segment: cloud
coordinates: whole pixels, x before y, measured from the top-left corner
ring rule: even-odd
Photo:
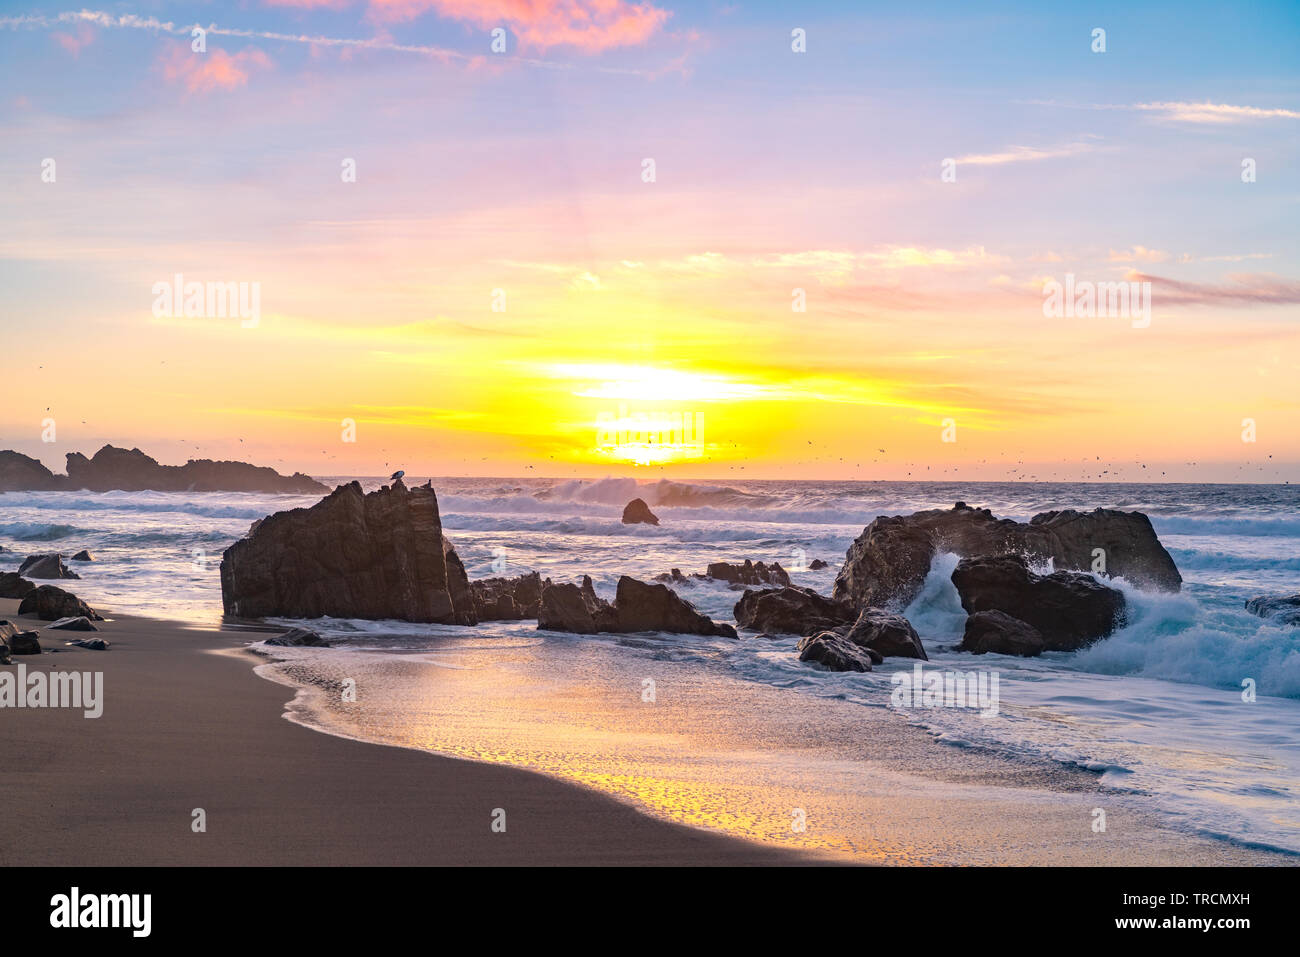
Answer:
[[[672,14],[647,2],[629,2],[625,0],[370,0],[370,12],[384,20],[410,19],[431,12],[443,17],[470,22],[485,29],[508,25],[522,46],[543,49],[556,46],[570,46],[588,52],[643,44],[661,28]]]
[[[1095,144],[1086,142],[1075,142],[1060,147],[1048,148],[1021,146],[1010,146],[1000,152],[987,154],[971,154],[957,158],[957,164],[978,165],[1002,165],[1011,163],[1037,161],[1047,159],[1068,157],[1090,151],[1095,148]]]
[[[1109,262],[1162,262],[1168,260],[1170,255],[1167,251],[1151,249],[1136,244],[1131,250],[1118,250],[1111,249],[1109,253]]]
[[[168,81],[183,83],[191,94],[219,90],[231,90],[246,85],[250,70],[256,68],[269,69],[272,65],[269,57],[260,49],[249,47],[233,55],[215,47],[204,53],[194,53],[186,43],[171,45],[159,60],[163,74]]]
[[[1261,119],[1300,119],[1300,112],[1284,109],[1273,109],[1205,102],[1198,103],[1184,102],[1153,102],[1135,104],[1130,109],[1161,114],[1160,118],[1181,122],[1211,124],[1226,124]]]
[[[1228,276],[1229,284],[1200,283],[1176,280],[1130,270],[1125,277],[1130,282],[1151,282],[1153,296],[1160,305],[1174,305],[1293,304],[1300,303],[1300,281],[1286,279],[1272,274],[1234,274]]]
[[[95,38],[95,34],[92,28],[87,24],[80,24],[74,33],[56,33],[52,35],[54,40],[67,52],[75,58],[79,56],[80,51],[91,44]]]

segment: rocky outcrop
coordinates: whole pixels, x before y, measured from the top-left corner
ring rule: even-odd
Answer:
[[[959,562],[951,577],[968,614],[986,611],[999,611],[1033,626],[1042,636],[1045,650],[1075,650],[1111,634],[1122,619],[1125,607],[1124,595],[1118,590],[1099,583],[1090,576],[1078,572],[1058,571],[1048,575],[1040,575],[1031,571],[1023,557],[1013,555],[964,559]]]
[[[94,558],[88,550],[80,550],[69,560],[81,562],[95,562]]]
[[[90,631],[98,631],[98,629],[84,616],[62,618],[54,621],[46,627],[51,630]]]
[[[798,644],[799,660],[807,662],[815,662],[832,671],[870,672],[874,664],[879,664],[883,659],[879,654],[856,644],[834,632],[827,631],[802,638]]]
[[[542,580],[538,572],[530,572],[514,578],[496,577],[471,581],[470,585],[476,616],[479,622],[534,619],[539,617],[543,588],[551,584],[550,579]]]
[[[1099,509],[1084,514],[1072,510],[1041,513],[1026,523],[994,518],[988,509],[972,509],[959,502],[953,509],[918,512],[910,516],[877,517],[851,546],[836,580],[832,596],[859,607],[884,606],[904,607],[918,595],[934,555],[947,551],[967,558],[1019,554],[1035,562],[1052,561],[1059,570],[1091,570],[1096,562],[1103,561],[1105,574],[1128,580],[1139,587],[1178,591],[1182,580],[1173,561],[1159,541],[1147,517],[1141,513]]]
[[[717,636],[736,638],[735,630],[729,625],[716,623],[695,610],[693,606],[664,585],[646,583],[624,575],[619,579],[614,603],[605,602],[596,595],[590,578],[585,576],[581,587],[568,583],[545,585],[542,590],[538,629],[590,634],[605,632],[615,633],[660,632]]]
[[[1258,596],[1245,601],[1245,608],[1248,612],[1282,625],[1300,626],[1300,593],[1289,597],[1271,596]]]
[[[191,491],[233,491],[296,494],[309,494],[327,491],[327,487],[300,473],[285,477],[270,468],[235,461],[189,460],[184,466],[164,466],[138,449],[125,449],[106,445],[88,459],[82,453],[68,453],[67,458],[67,484],[69,488],[96,491],[124,490]]]
[[[18,568],[18,574],[29,578],[49,580],[56,579],[70,579],[79,580],[80,576],[68,569],[64,563],[61,554],[48,554],[28,555]]]
[[[1035,657],[1041,654],[1045,647],[1043,636],[1036,628],[997,609],[971,614],[966,620],[963,639],[957,649],[975,654],[995,653],[1027,657]]]
[[[32,614],[44,621],[56,621],[60,619],[72,617],[84,617],[92,621],[103,621],[102,617],[76,596],[56,586],[50,585],[43,585],[35,588],[24,597],[19,606],[18,615]]]
[[[791,586],[782,588],[757,591],[746,590],[734,609],[735,618],[741,627],[762,632],[811,635],[851,625],[858,617],[857,611],[846,603],[827,598],[810,589]]]
[[[929,660],[918,634],[911,624],[905,617],[882,610],[869,608],[863,610],[845,637],[850,642],[871,650],[884,657],[902,657]]]
[[[15,599],[22,599],[36,589],[35,584],[14,572],[0,573],[0,598]]]
[[[36,459],[11,450],[0,450],[0,491],[38,491],[58,489],[62,478],[56,476],[42,463]]]
[[[261,521],[249,535],[225,550],[220,571],[223,605],[226,615],[249,617],[397,619],[409,621],[469,625],[477,622],[465,569],[442,532],[436,494],[429,485],[409,489],[400,480],[366,495],[357,481],[341,486],[314,506],[275,513]]]
[[[280,635],[265,640],[264,644],[272,646],[289,647],[330,647],[329,643],[314,631],[303,628],[295,628]]]
[[[632,524],[643,523],[658,526],[660,521],[651,511],[643,499],[637,498],[628,503],[624,510],[622,517],[622,524]]]
[[[829,565],[826,561],[819,559],[814,559],[809,563],[808,570],[820,570],[829,567]]]
[[[747,558],[742,565],[723,562],[711,563],[707,566],[706,577],[727,582],[735,586],[753,586],[770,584],[782,587],[791,585],[788,573],[775,561],[770,567],[762,562],[755,563]]]

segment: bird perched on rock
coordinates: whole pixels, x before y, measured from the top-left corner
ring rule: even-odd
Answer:
[[[390,476],[390,480],[401,480],[405,474],[404,470],[399,470],[395,472]]]

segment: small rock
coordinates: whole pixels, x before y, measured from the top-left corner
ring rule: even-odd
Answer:
[[[84,616],[78,616],[76,617],[67,617],[59,619],[47,626],[50,629],[81,631],[95,631],[99,630]]]
[[[40,655],[41,649],[37,632],[28,631],[16,633],[8,638],[8,645],[11,655]]]
[[[870,672],[874,663],[879,663],[882,659],[867,648],[854,644],[836,633],[827,631],[813,636],[807,636],[801,639],[798,646],[799,660],[816,662],[833,671]]]
[[[110,646],[110,642],[102,638],[91,638],[75,639],[64,643],[68,646],[77,646],[88,650],[103,651],[107,651]]]
[[[869,608],[863,610],[845,637],[851,642],[869,649],[885,657],[903,657],[929,661],[918,634],[908,620],[901,615],[889,613],[879,609]]]
[[[646,503],[641,498],[636,498],[627,504],[622,515],[622,524],[629,524],[643,523],[658,526],[660,521],[651,511]]]
[[[88,550],[81,550],[71,557],[71,561],[87,562],[94,562],[95,559]]]
[[[301,628],[295,628],[283,634],[266,640],[264,644],[273,646],[314,647],[330,647],[329,643],[313,631]]]
[[[1034,627],[1019,619],[998,610],[979,611],[967,618],[963,639],[957,649],[975,654],[996,653],[1026,657],[1040,656],[1045,646],[1042,634]]]
[[[29,555],[18,568],[18,574],[27,576],[34,579],[80,579],[78,575],[67,568],[63,561],[61,554],[47,554]]]

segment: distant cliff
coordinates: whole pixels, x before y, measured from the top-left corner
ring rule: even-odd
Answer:
[[[106,445],[90,458],[76,452],[67,454],[67,476],[55,475],[38,460],[11,450],[0,450],[0,491],[88,490],[93,491],[231,491],[296,494],[325,493],[329,488],[300,472],[284,477],[272,469],[235,461],[191,460],[182,466],[164,466],[138,449],[124,449]]]

